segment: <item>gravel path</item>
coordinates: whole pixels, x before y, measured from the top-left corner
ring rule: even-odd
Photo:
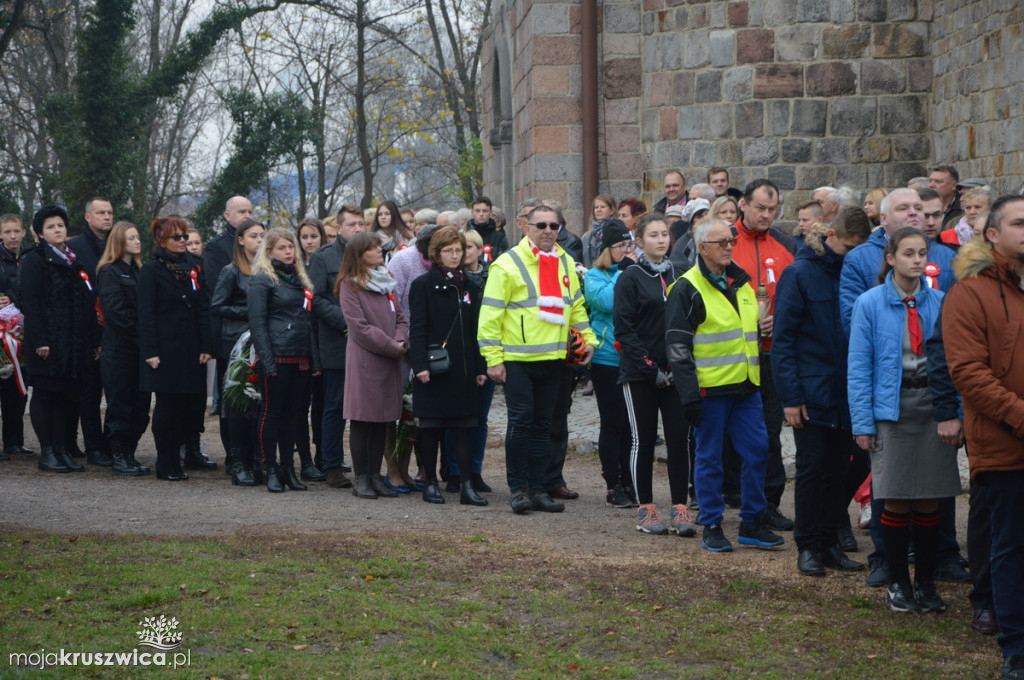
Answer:
[[[566,478],[582,498],[568,502],[565,513],[515,515],[509,510],[501,444],[505,418],[504,403],[499,391],[491,414],[492,432],[483,475],[495,489],[489,507],[479,508],[458,505],[458,495],[445,494],[449,502],[442,506],[425,504],[417,493],[395,499],[359,500],[348,491],[310,483],[310,491],[269,494],[262,488],[232,487],[223,470],[192,473],[192,480],[180,483],[159,482],[155,477],[129,478],[114,477],[107,468],[88,467],[85,473],[56,474],[39,472],[35,455],[20,455],[0,463],[0,526],[9,529],[35,529],[66,534],[89,533],[124,533],[154,535],[230,535],[244,529],[265,526],[346,533],[397,533],[480,534],[552,551],[623,560],[639,555],[707,554],[699,549],[699,539],[645,536],[634,531],[634,512],[609,508],[604,503],[604,486],[597,457],[589,443],[597,439],[598,420],[595,399],[577,394],[571,419],[571,445],[582,452],[571,452],[566,462]],[[794,571],[795,547],[788,533],[786,546],[776,552],[740,551],[730,558],[743,562],[757,558],[775,563],[780,570]],[[214,460],[221,461],[217,418],[207,418],[204,442]],[[669,487],[663,466],[655,472],[655,499],[667,512]],[[155,463],[155,450],[147,434],[137,458],[151,466]],[[735,538],[738,523],[737,510],[726,510],[726,534]],[[961,496],[958,516],[962,541],[966,519],[966,496]],[[792,516],[792,483],[783,501],[783,511]],[[27,446],[38,448],[26,416]],[[792,464],[791,443],[787,446],[787,468]],[[858,536],[862,546],[870,546],[866,535]],[[788,427],[784,434],[792,442]]]

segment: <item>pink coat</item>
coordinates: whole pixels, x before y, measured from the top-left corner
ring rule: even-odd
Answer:
[[[343,415],[346,419],[370,422],[392,422],[400,419],[405,378],[403,373],[399,341],[409,342],[408,323],[401,309],[397,307],[393,313],[387,296],[367,290],[354,290],[344,282],[340,287],[339,300],[348,328],[348,335]]]

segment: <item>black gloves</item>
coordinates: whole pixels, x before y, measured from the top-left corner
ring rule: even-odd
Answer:
[[[702,400],[683,405],[684,415],[687,422],[693,427],[697,427],[701,424],[703,417],[703,407]]]

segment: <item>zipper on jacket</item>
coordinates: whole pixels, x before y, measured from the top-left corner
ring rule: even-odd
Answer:
[[[525,318],[521,316],[521,331],[524,345],[527,344],[526,336],[525,331]]]

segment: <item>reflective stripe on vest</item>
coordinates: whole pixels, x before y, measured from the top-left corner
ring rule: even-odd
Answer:
[[[693,341],[693,352],[700,388],[707,388],[738,384],[748,380],[755,385],[760,385],[759,355],[757,322],[758,310],[754,291],[747,285],[740,286],[736,291],[739,314],[722,291],[714,286],[700,271],[699,266],[695,266],[683,275],[700,293],[706,310],[706,320],[697,327]]]

